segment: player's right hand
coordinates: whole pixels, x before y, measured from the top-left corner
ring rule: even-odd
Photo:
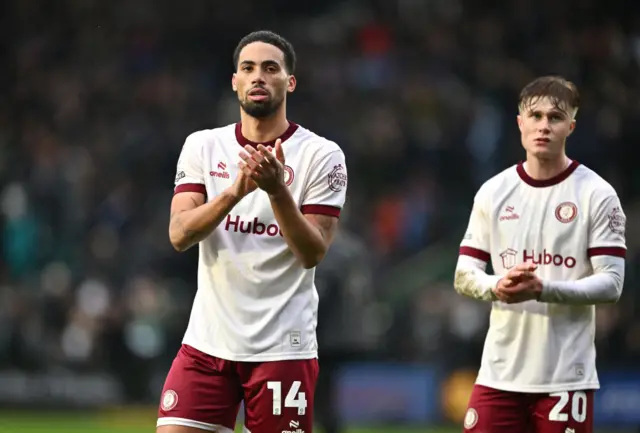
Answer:
[[[243,198],[257,189],[257,185],[248,175],[247,176],[241,168],[234,182],[231,187],[231,191],[235,196],[239,198]]]
[[[499,280],[493,291],[496,297],[503,302],[505,301],[505,289],[511,288],[522,282],[534,279],[535,277],[535,271],[538,266],[530,263],[521,263],[508,271],[503,278]]]

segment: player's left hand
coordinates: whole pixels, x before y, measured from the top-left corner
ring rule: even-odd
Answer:
[[[525,302],[531,300],[537,300],[542,292],[542,280],[534,273],[535,267],[534,267],[529,271],[525,270],[520,272],[518,278],[507,279],[509,284],[499,284],[494,291],[497,298],[504,303],[511,304]]]
[[[240,165],[241,170],[253,180],[257,184],[259,188],[270,194],[275,194],[282,188],[286,188],[284,177],[284,162],[285,162],[281,139],[277,139],[275,143],[275,153],[268,148],[260,144],[254,148],[251,146],[245,146],[244,151],[240,153],[241,160]]]

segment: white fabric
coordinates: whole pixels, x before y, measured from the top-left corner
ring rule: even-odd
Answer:
[[[487,262],[477,258],[463,254],[458,257],[454,286],[459,293],[479,300],[492,301],[497,299],[491,290],[496,287],[501,275],[488,275],[485,271]]]
[[[209,431],[219,433],[233,433],[233,430],[223,426],[196,421],[182,418],[174,417],[162,417],[157,420],[157,427],[173,425],[189,427],[200,429],[205,431]]]
[[[588,277],[573,281],[546,281],[543,285],[543,291],[540,298],[541,302],[572,304],[576,305],[590,305],[617,302],[622,292],[625,269],[625,260],[619,257],[609,256],[595,256],[591,258],[591,263],[595,273]]]
[[[207,354],[232,361],[263,361],[317,358],[316,324],[317,320],[318,297],[314,284],[314,269],[305,270],[286,244],[274,216],[268,195],[259,188],[240,202],[213,233],[199,244],[198,289],[183,342]],[[287,168],[286,179],[291,181],[290,187],[293,197],[303,210],[308,207],[310,213],[335,212],[337,216],[345,201],[347,177],[344,154],[337,144],[319,136],[299,126],[282,144]],[[232,184],[238,174],[239,153],[242,148],[236,136],[236,124],[220,128],[197,132],[187,138],[177,167],[176,190],[194,190],[190,184],[205,184],[207,198],[214,197]]]
[[[540,183],[528,177],[521,166],[509,168],[485,183],[476,195],[468,228],[460,247],[461,256],[456,272],[456,289],[461,293],[475,298],[494,301],[477,383],[501,390],[521,392],[551,392],[599,388],[595,364],[595,304],[616,301],[620,294],[624,277],[625,217],[614,189],[609,184],[588,168],[574,163],[557,182]],[[541,300],[508,305],[495,300],[489,291],[510,268],[525,261],[538,263],[537,275],[544,281]],[[495,275],[488,275],[483,271],[487,261],[491,262]]]

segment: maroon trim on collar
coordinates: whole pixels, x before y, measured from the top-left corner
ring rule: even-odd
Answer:
[[[540,188],[545,187],[556,185],[567,179],[577,168],[581,164],[576,161],[572,161],[566,169],[557,175],[549,179],[541,180],[533,178],[527,174],[523,166],[524,162],[520,162],[517,166],[516,169],[519,176],[524,182],[531,186]]]
[[[287,130],[279,137],[270,141],[262,143],[256,143],[247,139],[242,135],[241,126],[241,122],[236,123],[235,129],[235,133],[237,141],[242,147],[249,145],[255,147],[259,144],[266,146],[275,146],[275,141],[279,138],[283,142],[290,138],[296,131],[300,126],[290,121],[289,122],[289,126]]]

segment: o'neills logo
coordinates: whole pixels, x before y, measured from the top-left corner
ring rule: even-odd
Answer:
[[[221,161],[217,164],[217,171],[213,170],[209,172],[210,176],[225,179],[229,179],[230,177],[229,173],[226,171],[227,167],[226,163]]]
[[[231,178],[230,177],[229,173],[225,171],[221,172],[217,171],[210,171],[210,176],[218,178],[227,179]]]
[[[278,226],[274,224],[267,225],[259,221],[257,217],[252,220],[243,220],[238,216],[232,217],[231,215],[227,215],[224,228],[227,231],[244,233],[249,234],[273,236],[282,236],[282,232]]]

